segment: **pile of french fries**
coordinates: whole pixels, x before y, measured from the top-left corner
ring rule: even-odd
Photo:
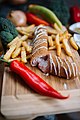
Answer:
[[[70,47],[71,46],[76,50],[78,50],[78,47],[74,40],[72,36],[67,30],[63,31],[58,27],[56,23],[53,25],[53,29],[51,31],[50,29],[52,28],[48,28],[48,32],[49,36],[48,36],[49,50],[54,50],[55,48],[56,52],[56,53],[59,57],[61,54],[61,49],[64,49],[65,53],[69,56],[72,56],[72,53]]]
[[[4,56],[4,59],[8,61],[12,61],[12,60],[16,59],[24,63],[27,63],[27,59],[31,57],[32,48],[31,44],[33,40],[34,36],[34,31],[36,27],[33,23],[32,25],[31,25],[24,27],[18,27],[16,28],[19,33],[20,34],[7,45],[8,49]],[[78,50],[78,47],[73,39],[72,35],[66,30],[64,31],[59,28],[55,22],[53,26],[54,27],[47,26],[46,29],[47,27],[48,37],[48,46],[49,50],[56,50],[56,54],[59,56],[60,56],[62,51],[60,50],[63,49],[64,49],[66,54],[69,56],[73,56],[72,55],[71,51],[70,46],[71,45],[75,50]],[[70,43],[70,45],[68,44]]]
[[[32,42],[33,34],[35,26],[36,25],[29,25],[31,26],[23,27],[17,27],[16,29],[18,30],[19,34],[16,38],[11,41],[7,46],[8,49],[4,56],[4,59],[8,61],[18,60],[24,63],[27,63],[27,58],[28,60],[31,56],[32,48],[31,44]]]

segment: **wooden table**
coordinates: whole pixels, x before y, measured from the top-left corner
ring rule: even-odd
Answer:
[[[44,115],[56,114],[65,113],[80,111],[80,74],[79,75],[77,78],[70,80],[61,79],[57,77],[51,76],[46,76],[39,70],[35,67],[32,68],[29,64],[28,67],[34,71],[53,87],[59,91],[63,94],[66,95],[70,94],[70,95],[69,99],[64,100],[60,100],[43,96],[39,95],[31,90],[26,84],[25,86],[25,84],[21,78],[12,72],[11,72],[9,68],[5,67],[4,71],[3,82],[2,92],[1,105],[1,112],[6,118],[10,119],[14,119],[23,118],[34,117]],[[78,54],[75,50],[72,49],[73,56],[76,63],[78,67],[80,73],[80,71],[80,58]]]

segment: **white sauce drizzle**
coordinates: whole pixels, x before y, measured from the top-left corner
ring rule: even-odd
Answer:
[[[46,29],[41,29],[41,28],[36,32],[35,36],[36,35],[40,33],[45,32],[46,33],[47,32]]]
[[[72,62],[71,64],[73,71],[74,78],[76,75],[74,65]]]
[[[32,55],[36,53],[37,51],[41,49],[45,49],[48,50],[48,48],[44,46],[42,46],[38,48],[34,50],[33,49]]]
[[[62,65],[63,63],[60,57],[58,57],[59,60]]]
[[[34,47],[37,43],[38,44],[44,41],[44,42],[48,42],[47,41],[46,39],[38,39],[40,40],[36,40],[34,44]]]
[[[45,30],[46,27],[42,25],[39,25],[36,29],[34,35],[35,33],[35,38],[33,42],[34,46],[33,48],[32,55],[34,55],[37,51],[41,49],[46,49],[47,50],[49,49],[45,46],[40,46],[39,48],[35,49],[37,46],[45,42],[46,44],[47,42],[47,38],[43,39],[39,38],[42,36],[47,36],[48,37],[46,29]],[[55,76],[56,75],[58,74],[60,77],[60,64],[61,62],[61,66],[64,68],[66,75],[67,79],[69,79],[69,75],[70,73],[70,78],[71,76],[71,70],[69,65],[67,61],[65,60],[64,60],[69,69],[69,74],[68,73],[67,69],[66,68],[63,64],[63,62],[59,57],[55,56],[58,67],[58,69],[57,71],[56,65],[52,58],[52,56],[50,53],[50,71],[51,73],[54,65]],[[72,69],[75,77],[75,75],[74,64],[75,66],[77,65],[72,63],[71,66],[72,64]],[[76,68],[76,75],[77,73],[77,66]],[[52,65],[53,65],[53,66],[52,67]]]
[[[43,34],[37,37],[38,36],[36,36],[33,42],[34,42],[39,39],[41,39],[41,36],[47,36],[48,38],[47,34]]]
[[[76,77],[78,73],[78,69],[75,62],[72,64],[75,66],[76,70]]]
[[[64,67],[66,66],[61,66],[64,68],[64,69],[68,80],[69,78],[68,77],[68,73],[66,68]]]
[[[64,59],[65,62],[69,70],[69,74],[68,78],[70,76],[71,78],[71,70],[69,65],[66,59]]]
[[[36,36],[36,38],[37,38],[42,35],[47,35],[47,33],[43,31],[43,32],[38,33]]]
[[[73,63],[72,64],[69,58],[69,61],[71,64],[73,76],[75,77],[75,71]]]
[[[64,69],[67,77],[68,80],[69,78],[68,72],[66,68],[63,64],[63,62],[60,58],[59,56],[58,58],[60,61],[61,65]]]
[[[34,34],[35,34],[36,37],[35,38],[33,42],[34,42],[42,36],[47,36],[48,37],[46,29],[45,30],[46,27],[42,25],[39,25],[36,29]]]
[[[35,30],[35,36],[37,33],[38,29],[42,29],[40,28],[45,29],[46,29],[46,27],[42,25],[39,25]]]
[[[57,75],[57,71],[55,63],[53,61],[51,54],[50,55],[50,63],[51,73],[52,71],[52,64],[54,67],[55,75]]]
[[[33,47],[33,50],[38,46],[44,43],[47,43],[47,41],[43,41],[37,44]]]
[[[45,49],[48,50],[48,48],[46,46],[40,46],[39,48],[35,49],[37,46],[45,42],[47,43],[47,39],[40,39],[40,40],[36,40],[39,39],[42,36],[44,35],[44,36],[48,36],[45,28],[45,26],[40,25],[36,28],[36,30],[35,30],[35,35],[37,36],[35,38],[33,42],[34,42],[34,44],[35,46],[33,47],[32,55],[35,54],[37,51],[41,49]],[[38,43],[36,44],[36,42]],[[42,27],[42,30],[41,30]],[[44,29],[44,30],[43,29]],[[41,31],[41,32],[40,32]],[[37,35],[36,34],[37,34]],[[46,41],[45,41],[46,40]],[[37,41],[38,41],[38,42]],[[40,42],[40,43],[39,43]],[[36,45],[35,44],[36,44]]]
[[[61,57],[57,57],[59,60],[61,64],[62,66],[63,64],[63,63],[61,59],[59,58]]]
[[[60,77],[60,63],[57,57],[58,56],[55,56],[58,66],[58,74]]]
[[[38,39],[42,36],[47,36],[47,33],[41,33],[37,34],[34,40],[34,41]]]

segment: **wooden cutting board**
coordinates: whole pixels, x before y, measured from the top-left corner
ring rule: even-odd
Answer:
[[[1,107],[1,111],[4,116],[8,118],[18,118],[32,116],[37,115],[35,116],[45,115],[54,114],[65,113],[69,112],[80,111],[80,57],[77,52],[73,48],[72,50],[72,54],[73,58],[76,63],[78,67],[79,73],[78,77],[74,78],[75,79],[68,80],[53,76],[46,76],[39,70],[35,67],[31,67],[28,63],[27,65],[28,67],[41,77],[47,82],[54,88],[59,91],[64,95],[66,95],[70,94],[70,96],[68,99],[64,100],[60,100],[48,97],[42,96],[36,93],[28,87],[20,77],[12,72],[8,67],[5,67],[4,71],[3,82],[2,90]],[[64,53],[63,57],[67,57]]]

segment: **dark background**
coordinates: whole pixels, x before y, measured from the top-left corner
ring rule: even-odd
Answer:
[[[23,10],[26,11],[28,4],[34,3],[34,4],[44,4],[44,6],[49,6],[49,3],[55,1],[55,0],[27,0],[26,4],[23,4],[23,5],[17,5],[17,6],[16,5],[12,5],[10,2],[5,4],[5,3],[0,3],[0,17],[2,15],[2,16],[5,16],[8,11],[12,9],[13,10],[14,9],[15,10],[15,9],[20,9],[20,10]],[[64,0],[66,2],[66,5],[70,8],[72,6],[76,5],[76,6],[79,6],[80,7],[80,0]],[[57,0],[57,1],[60,1],[60,0]],[[44,3],[45,3],[45,4]]]

